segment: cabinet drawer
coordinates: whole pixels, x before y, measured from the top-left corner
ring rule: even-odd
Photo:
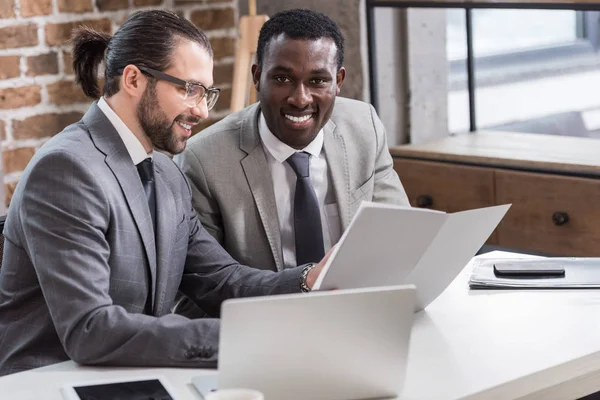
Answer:
[[[496,192],[498,204],[512,203],[512,206],[497,229],[499,245],[519,249],[523,249],[556,255],[573,256],[600,256],[600,180],[552,175],[548,174],[496,170]]]
[[[447,163],[424,161],[396,158],[393,165],[407,193],[412,206],[431,208],[448,212],[453,212],[490,206],[494,205],[494,170],[489,168],[455,165]],[[490,237],[487,244],[497,244],[495,231]]]
[[[454,212],[494,205],[494,170],[488,168],[465,166],[434,162],[403,159],[394,159],[394,166],[409,197],[412,206],[432,208],[449,212]],[[431,197],[431,204],[423,206],[423,202],[427,203],[425,196]]]

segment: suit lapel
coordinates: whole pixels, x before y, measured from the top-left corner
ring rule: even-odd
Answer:
[[[260,109],[257,105],[246,110],[248,114],[242,120],[239,131],[240,137],[240,148],[248,155],[240,161],[251,191],[264,229],[270,246],[277,270],[279,271],[283,269],[283,259],[281,237],[274,191],[271,179],[265,179],[265,171],[269,171],[269,168],[258,131],[258,117]]]
[[[106,155],[105,161],[119,183],[127,204],[136,224],[144,245],[150,269],[151,283],[150,291],[153,304],[156,285],[156,252],[154,232],[152,220],[144,190],[136,168],[122,140],[114,127],[99,108],[95,102],[83,118],[84,123],[88,126],[91,138],[98,149]]]
[[[345,142],[343,137],[336,130],[335,124],[330,120],[324,127],[324,149],[326,156],[328,169],[329,169],[335,194],[337,201],[340,218],[342,225],[342,232],[346,229],[351,219],[350,206],[350,191],[348,162]]]
[[[153,308],[155,315],[163,315],[162,311],[164,303],[164,296],[167,291],[166,286],[168,282],[169,273],[170,269],[171,249],[175,232],[175,227],[178,221],[173,217],[176,217],[176,206],[172,191],[170,190],[160,163],[158,160],[154,163],[155,167],[155,182],[157,209],[161,211],[157,213],[157,269],[156,292],[160,294],[155,300]]]

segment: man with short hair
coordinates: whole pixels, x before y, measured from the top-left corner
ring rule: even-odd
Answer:
[[[191,205],[191,191],[182,173],[168,157],[153,148],[171,153],[181,153],[194,125],[206,118],[220,91],[212,87],[213,53],[205,34],[184,18],[168,11],[148,11],[132,14],[113,36],[82,28],[74,37],[73,65],[77,80],[87,95],[98,99],[100,92],[96,77],[99,62],[105,61],[103,97],[93,104],[81,121],[68,127],[45,144],[32,158],[14,192],[4,230],[5,241],[0,283],[0,376],[71,359],[82,364],[134,366],[169,366],[216,367],[219,330],[218,319],[191,320],[171,312],[178,289],[213,317],[218,317],[221,302],[227,298],[308,291],[324,264],[309,264],[277,273],[240,265],[205,231]]]
[[[264,24],[259,34],[256,64],[251,67],[259,102],[229,116],[197,134],[190,140],[187,148],[177,159],[191,184],[194,206],[204,226],[237,261],[280,272],[301,262],[319,260],[340,238],[363,201],[390,203],[410,206],[406,194],[394,169],[386,141],[386,132],[374,109],[368,103],[337,97],[346,74],[344,67],[344,40],[338,26],[327,16],[313,11],[296,9],[276,14]]]

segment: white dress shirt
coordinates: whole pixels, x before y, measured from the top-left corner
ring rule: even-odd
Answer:
[[[140,141],[121,119],[112,109],[102,96],[97,104],[98,106],[106,116],[115,128],[120,136],[133,162],[136,166],[148,157],[152,158],[152,152],[146,153],[145,149]]]
[[[294,225],[293,221],[294,199],[297,177],[292,168],[286,161],[294,152],[304,151],[310,154],[310,178],[316,193],[320,211],[325,253],[339,240],[341,233],[341,222],[333,188],[329,177],[326,156],[323,150],[324,133],[322,129],[313,141],[302,150],[297,150],[280,141],[268,128],[265,119],[261,112],[259,119],[259,132],[266,155],[272,178],[280,229],[283,254],[283,261],[286,268],[296,266]]]

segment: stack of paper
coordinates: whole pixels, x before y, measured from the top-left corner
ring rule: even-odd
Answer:
[[[545,264],[551,263],[555,263],[560,266],[564,267],[565,273],[564,277],[544,277],[540,278],[524,277],[517,278],[513,277],[501,277],[495,275],[493,267],[495,262],[506,262],[506,259],[479,259],[474,261],[473,270],[469,282],[470,288],[586,288],[600,288],[600,258],[558,258],[541,258]],[[536,259],[511,259],[510,262],[525,263],[533,263],[540,262],[540,258]]]

